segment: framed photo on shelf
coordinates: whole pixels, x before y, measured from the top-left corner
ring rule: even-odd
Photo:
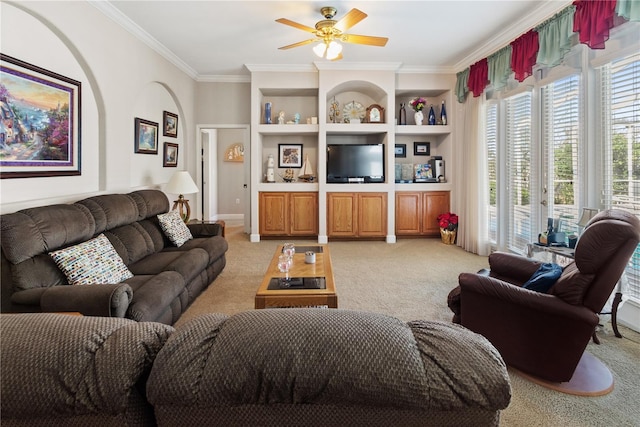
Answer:
[[[0,118],[0,179],[81,175],[81,82],[72,79],[4,54],[0,54],[0,98],[2,102],[2,114]]]
[[[163,136],[172,137],[177,137],[178,129],[178,115],[167,111],[163,111]]]
[[[394,153],[396,158],[405,158],[406,156],[406,144],[395,144],[395,151]]]
[[[164,142],[163,159],[163,167],[177,167],[178,161],[178,148],[179,148],[178,144],[174,143]]]
[[[279,158],[278,167],[281,168],[302,168],[302,152],[303,144],[278,144],[278,160]]]
[[[158,123],[139,118],[135,118],[135,129],[134,152],[144,154],[157,154],[158,150]]]
[[[421,156],[429,156],[430,154],[430,142],[414,142],[414,155]]]

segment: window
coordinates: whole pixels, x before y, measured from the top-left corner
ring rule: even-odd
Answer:
[[[547,215],[553,218],[559,218],[562,222],[560,230],[568,234],[577,232],[577,223],[582,205],[581,200],[580,187],[581,165],[579,151],[581,146],[580,141],[580,108],[581,104],[580,95],[580,80],[579,75],[571,75],[542,87],[542,145],[544,153],[543,159],[546,176],[543,180],[546,191]]]
[[[531,93],[527,92],[506,99],[506,117],[507,177],[508,181],[507,188],[509,219],[507,238],[507,248],[517,253],[523,253],[528,243],[533,242],[532,229],[531,181],[532,175],[531,167],[532,155],[532,98]]]
[[[600,70],[601,103],[603,110],[603,142],[602,159],[603,163],[602,186],[602,205],[606,208],[624,209],[640,216],[640,54],[636,53],[603,66]],[[625,295],[640,302],[640,252],[637,248],[627,269],[628,288]]]
[[[498,145],[497,140],[498,132],[497,125],[498,105],[494,103],[487,106],[486,116],[485,137],[486,141],[488,166],[488,180],[489,190],[488,213],[487,217],[489,225],[488,235],[489,241],[495,244],[497,241],[497,176],[497,155]]]

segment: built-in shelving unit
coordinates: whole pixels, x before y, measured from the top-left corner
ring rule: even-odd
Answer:
[[[317,205],[307,211],[317,215],[317,239],[320,244],[334,238],[379,238],[393,244],[397,236],[430,235],[433,231],[433,221],[427,218],[417,220],[416,233],[412,233],[412,227],[404,228],[399,232],[396,223],[396,193],[414,192],[420,203],[417,215],[431,211],[426,208],[436,196],[438,201],[437,209],[441,209],[453,188],[452,171],[446,170],[445,182],[417,183],[396,183],[396,164],[425,163],[433,156],[441,156],[445,161],[452,156],[453,148],[452,129],[453,111],[448,111],[448,125],[415,125],[409,102],[413,97],[422,96],[439,112],[442,101],[448,106],[452,104],[452,97],[455,75],[398,74],[392,69],[356,71],[323,66],[316,72],[280,72],[252,70],[251,161],[252,241],[260,241],[260,228],[279,220],[283,223],[299,221],[299,218],[277,218],[277,215],[294,215],[290,212],[301,212],[300,204],[317,199]],[[385,144],[385,183],[349,184],[326,183],[326,146],[333,143],[345,144],[376,143]],[[285,182],[282,178],[285,168],[279,167],[279,146],[291,144],[302,147],[302,156],[308,158],[317,178],[311,182]],[[365,110],[372,105],[383,109],[382,122],[368,123],[366,115],[360,123],[345,123],[342,108],[349,102]],[[267,161],[270,155],[274,156],[276,182],[266,182]],[[407,105],[407,125],[396,125],[400,102]],[[429,143],[430,155],[414,154],[414,142]],[[338,218],[349,218],[355,230],[344,231]],[[407,157],[395,157],[396,144],[405,144]],[[402,211],[402,223],[411,223],[411,209]],[[304,194],[304,198],[297,198],[297,205],[290,205],[295,198],[284,197],[288,193]],[[265,105],[271,103],[271,125],[265,118]],[[267,212],[261,212],[261,200],[264,210],[265,200],[270,200],[272,208]],[[329,114],[336,101],[340,107],[338,116]],[[274,228],[268,228],[268,236],[278,235]],[[280,111],[284,112],[284,123],[278,123]],[[298,124],[292,123],[297,112],[300,118]],[[347,216],[345,210],[348,205],[353,208]],[[293,168],[295,181],[298,170]],[[307,196],[316,193],[317,198]]]

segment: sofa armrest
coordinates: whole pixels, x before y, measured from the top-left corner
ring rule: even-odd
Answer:
[[[186,224],[194,237],[203,237],[220,236],[224,237],[225,226],[224,222],[218,222],[212,223],[204,222],[194,222]]]
[[[128,319],[97,317],[69,316],[51,313],[4,314],[0,323],[2,361],[0,378],[2,387],[2,425],[149,425],[155,425],[152,409],[144,397],[144,385],[156,356],[173,331],[173,327],[151,322],[138,323]]]
[[[542,262],[514,254],[500,252],[491,253],[488,259],[490,267],[490,276],[516,284],[520,286],[526,282],[540,266]]]
[[[50,287],[43,292],[40,299],[40,306],[43,312],[79,312],[86,316],[120,317],[124,317],[131,301],[133,297],[133,292],[130,286],[124,282],[117,284],[108,284],[76,286],[71,285]]]

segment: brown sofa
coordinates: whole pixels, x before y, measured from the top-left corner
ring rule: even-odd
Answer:
[[[139,321],[151,321],[173,324],[201,292],[220,274],[226,263],[225,254],[228,248],[221,224],[188,224],[194,238],[179,247],[172,244],[160,227],[157,215],[169,212],[169,201],[163,192],[156,190],[141,190],[126,194],[110,194],[91,197],[72,204],[58,204],[27,209],[0,216],[1,235],[2,287],[1,292],[2,312],[79,312],[85,315],[125,317]],[[66,277],[48,253],[84,242],[101,234],[105,235],[134,277],[115,284],[69,285]]]
[[[2,405],[0,423],[4,426],[42,425],[159,426],[206,425],[237,426],[498,426],[500,411],[510,403],[511,391],[506,367],[498,352],[485,338],[458,325],[441,322],[415,321],[406,323],[386,315],[337,309],[270,309],[244,312],[231,316],[209,313],[176,328],[156,323],[94,317],[81,317],[47,313],[2,315],[0,324]]]

